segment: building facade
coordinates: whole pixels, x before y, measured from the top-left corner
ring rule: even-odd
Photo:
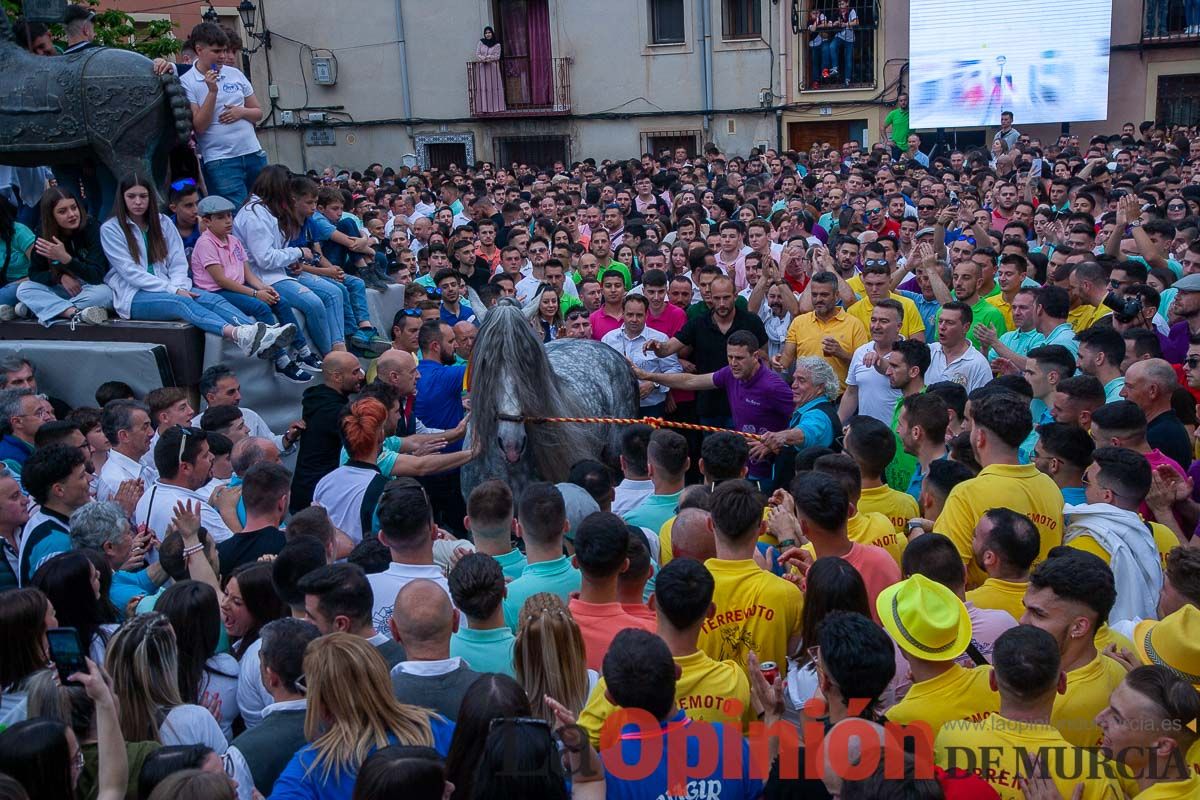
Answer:
[[[550,164],[585,158],[622,158],[682,145],[694,153],[710,141],[730,153],[744,154],[754,145],[806,150],[814,141],[879,141],[883,122],[901,87],[909,85],[909,0],[850,0],[855,19],[854,42],[841,45],[835,61],[811,48],[813,20],[838,14],[838,0],[606,0],[602,3],[544,0],[255,0],[251,27],[243,27],[234,0],[212,0],[220,19],[241,32],[249,48],[250,75],[267,114],[261,136],[270,157],[295,169],[359,168],[374,161],[438,166],[480,160]],[[1200,34],[1189,33],[1180,3],[1167,3],[1163,20],[1149,20],[1146,6],[1164,0],[1113,0],[1108,120],[1071,124],[1071,132],[1084,136],[1148,119],[1194,123],[1200,119]],[[159,0],[105,0],[141,18],[174,18],[182,38],[209,5],[207,1],[167,7]],[[474,55],[484,26],[493,26],[503,49],[494,84],[488,84]],[[990,130],[969,127],[940,133],[944,145],[966,147],[988,142]],[[1046,141],[1061,132],[1058,124],[1028,125],[1017,119],[1016,127]],[[926,150],[939,138],[938,131],[920,131]]]

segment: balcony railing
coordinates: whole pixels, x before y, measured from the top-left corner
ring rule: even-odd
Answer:
[[[539,63],[526,56],[502,58],[498,65],[494,62],[467,61],[467,85],[471,117],[515,117],[565,115],[571,112],[570,58],[552,58]]]
[[[875,55],[876,33],[880,20],[879,0],[859,0],[850,4],[858,23],[850,28],[854,35],[854,41],[850,43],[836,37],[846,27],[834,24],[840,19],[836,0],[797,0],[793,25],[803,65],[800,87],[802,91],[867,88],[875,86]]]
[[[1164,44],[1185,43],[1191,46],[1200,43],[1200,13],[1194,18],[1188,13],[1188,2],[1177,3],[1170,0],[1143,0],[1143,23],[1142,42],[1149,44],[1160,43]]]

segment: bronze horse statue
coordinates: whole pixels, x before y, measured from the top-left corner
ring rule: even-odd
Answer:
[[[0,8],[0,164],[25,167],[47,166],[78,167],[88,165],[107,170],[114,179],[133,171],[153,176],[160,187],[165,183],[169,152],[175,144],[187,141],[192,131],[190,106],[178,79],[172,74],[154,75],[150,60],[135,52],[109,48],[91,48],[67,55],[46,57],[29,53],[16,42],[11,22]]]

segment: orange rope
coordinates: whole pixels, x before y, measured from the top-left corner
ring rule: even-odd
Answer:
[[[656,428],[662,427],[705,432],[731,432],[742,436],[752,441],[759,441],[759,435],[717,427],[666,420],[661,418],[651,417],[639,419],[615,418],[557,418],[525,417],[523,421],[531,423],[567,423],[590,424],[612,424],[623,425],[646,424]]]

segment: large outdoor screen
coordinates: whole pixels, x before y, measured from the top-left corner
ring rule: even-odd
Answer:
[[[1002,109],[1013,111],[1016,125],[1107,119],[1107,107],[1112,0],[910,0],[910,119],[913,128],[997,126]]]

